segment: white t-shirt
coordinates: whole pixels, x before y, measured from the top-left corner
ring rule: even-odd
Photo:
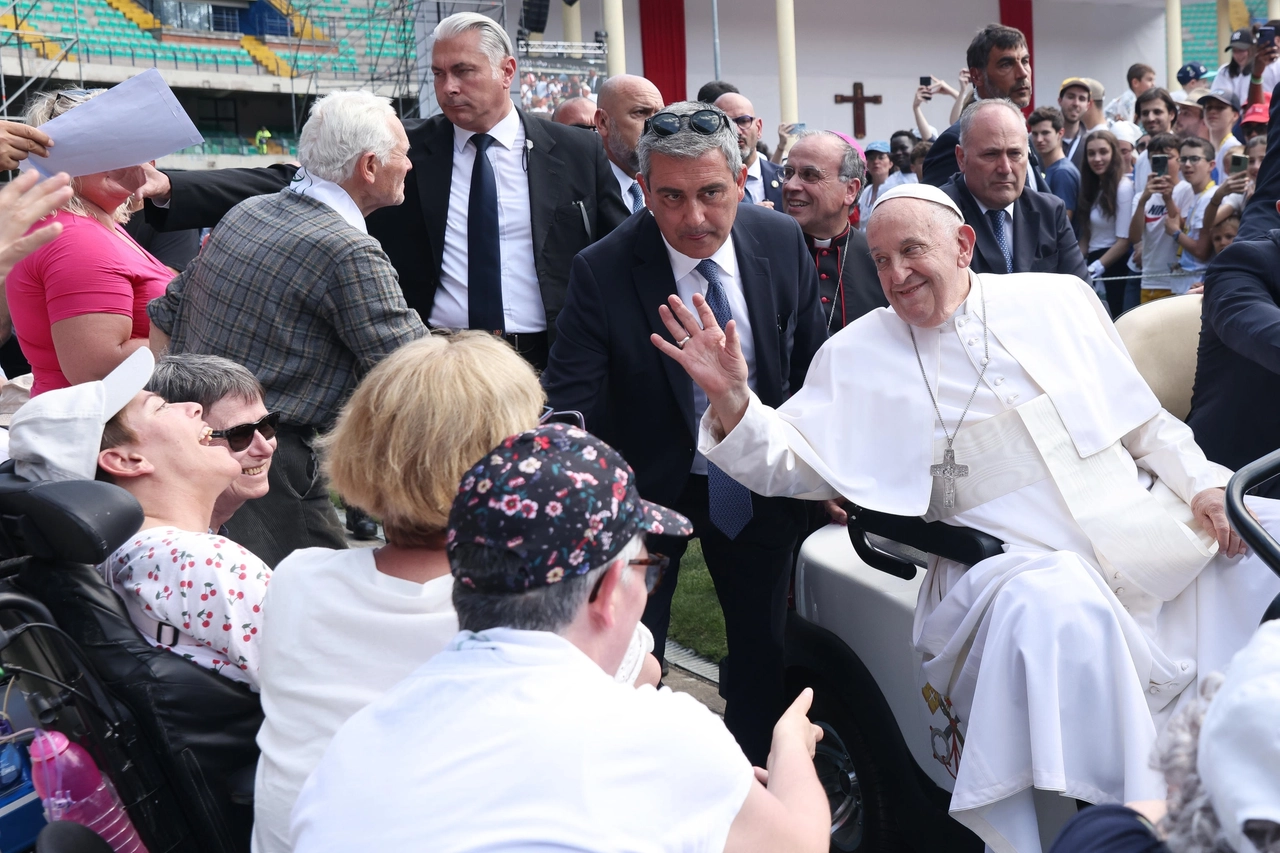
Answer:
[[[335,733],[350,716],[379,697],[447,645],[458,630],[451,599],[453,579],[450,574],[421,584],[384,574],[376,569],[373,549],[336,550],[311,548],[295,551],[277,566],[268,600],[259,678],[265,720],[256,740],[262,751],[255,782],[253,844],[254,853],[282,853],[289,850],[289,817],[297,795]]]
[[[1243,68],[1238,76],[1232,77],[1229,72],[1229,62],[1220,66],[1212,82],[1212,89],[1219,90],[1234,91],[1239,98],[1239,102],[1242,106],[1247,103],[1252,71],[1252,61]],[[1264,80],[1266,71],[1264,68]]]
[[[353,716],[340,730],[300,794],[291,821],[297,853],[362,850],[468,853],[472,851],[627,851],[631,853],[722,853],[729,829],[753,783],[753,769],[720,719],[689,695],[621,685],[570,642],[552,633],[495,629],[477,634],[463,632],[442,652],[378,700]]]
[[[263,602],[273,573],[259,558],[226,537],[207,532],[189,532],[168,526],[143,529],[120,547],[98,568],[109,585],[123,598],[136,627],[153,647],[168,649],[204,667],[257,689],[260,657]],[[172,647],[156,639],[160,622],[172,626],[182,635]]]
[[[1142,289],[1173,289],[1181,283],[1181,271],[1178,247],[1175,237],[1165,232],[1166,207],[1164,197],[1154,193],[1148,200],[1144,210],[1145,226],[1142,254]],[[1179,211],[1191,212],[1196,196],[1190,184],[1180,180],[1175,186],[1172,194]],[[1142,196],[1135,194],[1133,205],[1135,209]],[[1171,278],[1169,273],[1178,273],[1179,277]]]
[[[1233,148],[1242,146],[1243,143],[1232,134],[1228,134],[1224,139],[1218,149],[1215,158],[1215,167],[1218,173],[1217,180],[1222,181],[1229,177],[1226,164],[1227,153]]]
[[[1088,245],[1088,253],[1109,248],[1122,238],[1127,239],[1133,206],[1134,187],[1132,179],[1124,175],[1117,187],[1115,209],[1121,215],[1117,216],[1107,216],[1099,203],[1095,202],[1090,211],[1090,237]]]
[[[905,184],[913,184],[918,182],[914,172],[902,172],[898,171],[890,174],[883,185],[881,192],[884,192],[897,186]]]
[[[1175,294],[1185,293],[1195,283],[1202,280],[1209,261],[1200,261],[1189,251],[1184,248],[1180,256],[1180,268],[1188,274],[1182,279],[1173,279],[1171,288]],[[1184,228],[1191,239],[1198,239],[1204,226],[1205,212],[1218,186],[1211,181],[1207,188],[1196,197],[1191,212],[1184,221]]]

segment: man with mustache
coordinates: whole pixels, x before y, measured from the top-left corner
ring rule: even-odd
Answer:
[[[1050,193],[1031,190],[1028,168],[1030,152],[1023,117],[1015,103],[1001,99],[974,102],[963,112],[958,123],[960,144],[956,148],[960,172],[941,188],[959,206],[967,224],[975,230],[977,242],[972,261],[974,271],[984,273],[1047,272],[1072,274],[1090,282],[1087,266],[1060,199]]]
[[[1030,55],[1024,34],[1019,30],[998,24],[990,24],[979,32],[969,45],[966,60],[977,99],[1006,98],[1020,109],[1029,106],[1032,96]],[[959,140],[959,126],[958,122],[939,135],[924,163],[923,182],[941,188],[959,169],[956,151]],[[1043,192],[1050,192],[1040,176],[1039,160],[1032,151],[1029,159],[1033,167],[1029,173],[1032,189]]]

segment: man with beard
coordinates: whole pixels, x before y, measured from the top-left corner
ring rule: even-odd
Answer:
[[[1019,30],[998,24],[989,24],[976,35],[968,47],[966,61],[977,99],[1001,98],[1011,100],[1018,108],[1024,108],[1030,103],[1032,93],[1030,56],[1024,34]],[[938,136],[924,163],[923,182],[940,187],[948,182],[959,169],[955,151],[959,143],[958,121]],[[1027,179],[1033,189],[1043,192],[1049,191],[1041,176],[1040,162],[1032,151]]]
[[[594,122],[603,144],[612,172],[618,183],[623,199],[633,214],[645,208],[644,194],[635,176],[640,172],[637,151],[637,144],[646,120],[663,108],[663,100],[658,88],[644,77],[624,74],[612,77],[604,82],[599,91]]]
[[[1135,110],[1139,123],[1148,135],[1153,138],[1158,135],[1170,133],[1174,122],[1178,114],[1178,107],[1172,96],[1164,89],[1156,87],[1148,90],[1136,99]],[[1149,151],[1144,151],[1139,155],[1134,172],[1135,200],[1141,194],[1151,173]]]
[[[763,127],[763,120],[756,115],[752,103],[739,93],[725,93],[716,100],[715,105],[724,110],[737,129],[738,144],[747,173],[744,202],[762,204],[777,209],[782,206],[782,188],[781,167],[760,156],[757,146]]]

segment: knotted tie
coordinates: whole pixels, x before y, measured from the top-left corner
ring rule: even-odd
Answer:
[[[1012,252],[1004,228],[1004,223],[1006,215],[1006,211],[1002,209],[993,209],[988,211],[987,215],[991,220],[997,243],[1004,257],[1006,268],[1006,273],[1013,273],[1013,265]]]
[[[630,207],[633,214],[641,210],[645,209],[645,205],[642,191],[637,182],[633,181],[628,190],[630,198]]]
[[[753,513],[751,492],[712,463],[708,462],[709,517],[712,523],[732,541],[752,518]],[[708,283],[706,298],[718,324],[723,328],[732,317],[731,309],[715,263],[710,259],[704,259],[695,267]]]
[[[496,181],[493,168],[485,153],[495,139],[487,134],[475,134],[470,138],[476,149],[468,206],[468,314],[469,328],[502,334],[505,329],[501,284],[501,255]]]

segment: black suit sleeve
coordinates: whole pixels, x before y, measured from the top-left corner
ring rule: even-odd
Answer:
[[[598,430],[603,413],[599,407],[605,396],[609,358],[607,319],[603,298],[593,271],[582,255],[577,255],[572,262],[565,304],[556,321],[556,335],[550,350],[548,365],[541,378],[550,405],[558,411],[580,411],[584,416],[588,430]]]
[[[171,183],[169,208],[160,208],[148,201],[145,210],[146,222],[160,232],[212,227],[234,206],[250,197],[278,192],[291,182],[298,166],[278,164],[269,167],[248,169],[224,169],[205,171],[165,171]]]
[[[1092,279],[1088,272],[1088,266],[1079,247],[1079,243],[1070,221],[1066,217],[1065,206],[1059,202],[1053,206],[1058,258],[1058,266],[1056,272],[1075,275],[1087,283],[1091,283]]]
[[[624,204],[617,181],[613,174],[602,145],[597,145],[595,168],[597,193],[596,207],[597,211],[597,232],[593,239],[598,240],[607,235],[631,215],[629,208]]]
[[[923,164],[923,182],[940,188],[948,182],[959,169],[954,149],[958,143],[958,125],[952,125],[939,135],[930,149]]]
[[[1277,204],[1280,200],[1280,124],[1280,102],[1275,97],[1280,94],[1280,84],[1272,96],[1267,136],[1268,140],[1267,149],[1256,180],[1256,190],[1245,206],[1236,240],[1245,241],[1258,239],[1266,235],[1269,231],[1280,227],[1280,214],[1277,210]]]
[[[797,260],[797,320],[793,347],[790,359],[789,385],[791,394],[795,394],[803,385],[809,365],[817,351],[828,338],[816,269],[798,224],[795,229],[795,247],[793,251]]]
[[[1206,276],[1203,309],[1204,320],[1210,325],[1224,344],[1237,353],[1276,374],[1280,374],[1280,310],[1276,298],[1263,279],[1263,273],[1277,268],[1277,248],[1268,240],[1233,243],[1212,263]]]

